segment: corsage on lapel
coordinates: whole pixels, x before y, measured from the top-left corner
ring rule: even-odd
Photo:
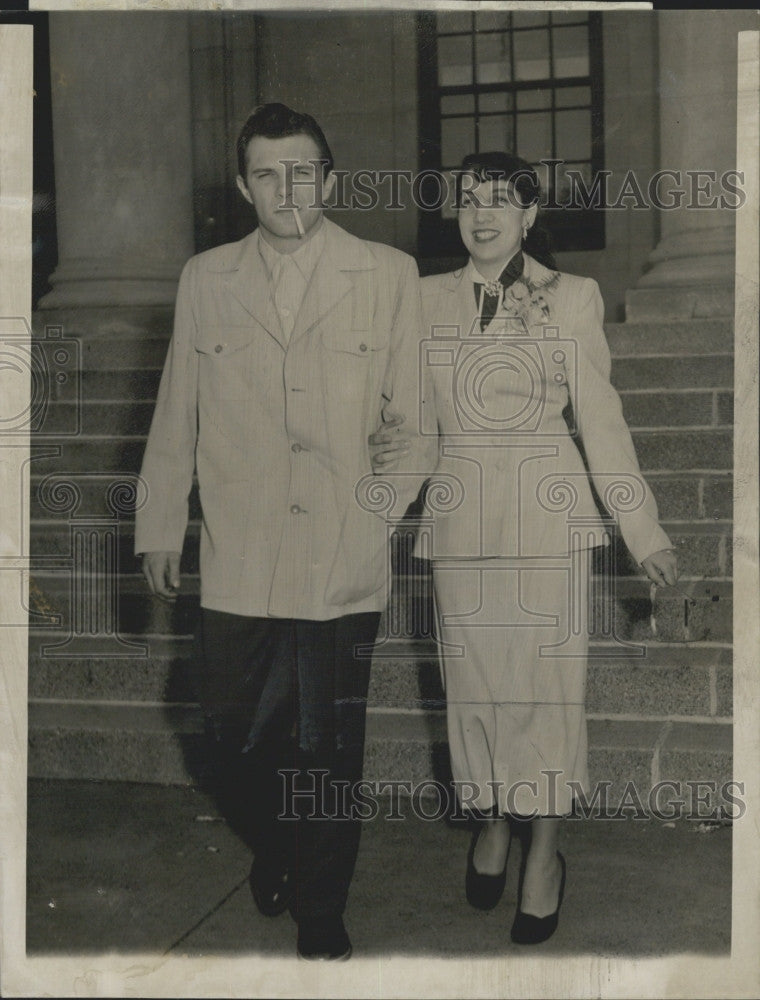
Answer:
[[[503,308],[507,316],[519,318],[529,325],[546,323],[551,317],[551,307],[544,294],[554,288],[560,277],[559,272],[546,270],[546,274],[536,282],[532,281],[525,274],[514,282],[506,291],[503,303]]]

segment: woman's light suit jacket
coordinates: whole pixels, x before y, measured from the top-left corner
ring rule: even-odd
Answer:
[[[595,280],[550,271],[525,254],[524,278],[506,295],[507,305],[482,334],[469,268],[422,280],[425,339],[422,345],[421,376],[428,381],[431,405],[423,412],[423,431],[440,435],[438,467],[427,492],[428,507],[435,513],[432,546],[431,558],[503,556],[524,557],[554,556],[608,542],[611,522],[601,516],[592,495],[588,474],[637,562],[672,544],[658,523],[657,505],[641,474],[619,397],[609,380],[611,363],[603,328],[603,302]],[[586,456],[588,471],[562,413],[570,403]]]

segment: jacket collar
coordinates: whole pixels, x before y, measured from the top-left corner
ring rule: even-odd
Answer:
[[[460,336],[481,336],[472,286],[469,277],[469,270],[466,266],[442,276],[442,285],[444,292],[452,296],[443,308],[451,322],[455,322],[460,330]],[[524,253],[524,267],[523,276],[535,286],[550,285],[557,273],[545,267]],[[547,295],[552,295],[556,284],[547,289]]]
[[[338,269],[351,271],[371,269],[377,266],[377,260],[369,244],[347,232],[325,217],[323,223],[325,235],[325,254]],[[223,249],[229,251],[208,267],[214,273],[231,273],[248,269],[252,257],[258,256],[258,242],[257,229],[239,241],[228,245]]]
[[[291,342],[296,340],[307,333],[325,317],[355,286],[356,275],[376,268],[378,263],[370,245],[345,231],[325,218],[325,244],[324,251],[317,262],[299,310],[291,337]]]
[[[325,247],[314,269],[291,335],[291,342],[304,334],[323,318],[353,287],[350,273],[377,268],[377,260],[369,245],[325,218]],[[258,237],[255,230],[236,244],[229,245],[229,254],[221,255],[221,259],[209,267],[211,271],[226,275],[225,282],[227,289],[250,314],[286,349],[288,344],[284,340],[272,299],[269,280],[265,265],[258,248]]]
[[[546,267],[530,256],[524,253],[525,266],[524,269],[524,277],[534,286],[541,287],[549,284],[554,281],[558,271]]]
[[[546,267],[524,252],[524,267],[523,276],[532,284],[539,287],[552,281],[557,272]],[[444,276],[443,285],[446,290],[453,292],[458,292],[468,273],[468,268],[465,266],[455,271],[450,272]]]

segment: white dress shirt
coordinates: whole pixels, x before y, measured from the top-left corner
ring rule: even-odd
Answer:
[[[281,253],[262,238],[259,230],[258,247],[270,279],[270,287],[275,307],[285,339],[289,341],[294,327],[296,318],[316,265],[324,248],[324,227],[321,223],[317,232],[293,253]]]

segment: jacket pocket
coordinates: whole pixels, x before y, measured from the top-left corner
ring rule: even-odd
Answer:
[[[229,404],[234,402],[239,411],[239,402],[249,398],[253,390],[253,376],[254,352],[245,348],[251,348],[255,333],[249,326],[205,327],[198,333],[195,346],[199,356],[200,402],[205,410],[213,414],[216,422],[224,419],[221,415],[226,413],[233,423],[243,418],[245,414],[229,414]]]
[[[352,355],[361,358],[368,358],[388,348],[390,337],[389,331],[383,330],[363,330],[341,329],[326,329],[322,336],[322,343],[328,350]]]
[[[249,326],[227,326],[223,327],[207,327],[199,331],[195,346],[197,351],[202,354],[208,355],[221,361],[250,344],[253,340],[254,332]]]

